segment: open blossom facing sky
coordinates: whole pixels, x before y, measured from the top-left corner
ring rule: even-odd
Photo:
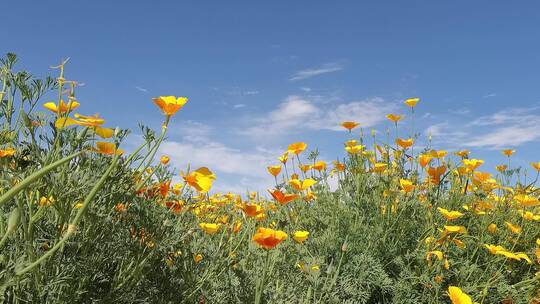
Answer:
[[[264,165],[279,163],[276,158],[293,142],[306,142],[309,150],[318,148],[324,161],[331,162],[338,155],[345,155],[338,132],[349,132],[339,124],[345,121],[359,122],[351,133],[369,135],[372,127],[381,135],[395,126],[385,116],[391,113],[402,116],[399,137],[405,140],[411,137],[411,108],[402,105],[407,98],[421,97],[415,109],[415,130],[424,130],[413,143],[421,148],[430,134],[437,147],[451,151],[469,149],[478,157],[496,163],[507,159],[499,150],[516,149],[511,162],[527,166],[540,146],[540,94],[537,89],[540,45],[538,9],[540,4],[531,2],[509,7],[506,3],[461,1],[424,3],[420,6],[403,3],[310,3],[270,2],[256,5],[226,2],[198,3],[161,3],[117,1],[80,3],[76,9],[67,1],[58,5],[62,18],[52,19],[44,12],[48,3],[17,1],[10,4],[10,14],[3,16],[5,24],[18,24],[13,28],[1,27],[0,33],[11,38],[10,48],[0,45],[0,53],[15,52],[22,58],[21,66],[42,74],[50,72],[44,62],[58,62],[60,57],[71,57],[68,76],[85,83],[76,96],[91,114],[98,113],[113,127],[117,125],[132,129],[131,143],[138,142],[137,121],[151,125],[163,119],[148,100],[155,96],[181,93],[189,96],[189,115],[179,112],[169,127],[169,135],[160,152],[181,168],[189,161],[194,168],[208,166],[221,178],[216,181],[215,189],[262,190],[274,180]],[[61,31],[63,35],[35,35],[35,28],[45,23]],[[520,20],[506,23],[504,31],[491,31],[501,27],[501,20]],[[23,14],[26,22],[18,22]],[[101,15],[99,24],[93,19]]]

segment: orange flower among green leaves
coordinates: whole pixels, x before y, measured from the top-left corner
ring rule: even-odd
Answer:
[[[274,230],[270,228],[259,227],[256,232],[252,239],[254,241],[260,246],[266,249],[271,249],[275,247],[289,236],[284,232],[279,230]]]
[[[188,99],[187,97],[164,96],[160,96],[156,98],[153,98],[154,103],[159,107],[166,116],[171,116],[173,115],[179,110],[187,103]]]
[[[289,182],[290,185],[295,189],[299,191],[303,191],[307,189],[313,185],[317,183],[316,182],[314,179],[309,178],[302,181],[301,181],[297,179],[291,179]]]
[[[275,190],[268,190],[274,199],[282,205],[285,205],[291,201],[299,197],[297,194],[286,194],[277,189]]]
[[[115,143],[103,142],[96,142],[96,148],[94,148],[94,151],[98,152],[98,153],[106,155],[112,155],[116,154],[119,155],[123,154],[124,151],[121,149],[117,149],[116,145]]]
[[[0,149],[0,158],[6,157],[10,157],[14,155],[16,151],[14,148],[9,147],[9,148],[4,149]]]

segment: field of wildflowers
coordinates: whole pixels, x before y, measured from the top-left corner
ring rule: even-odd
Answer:
[[[145,142],[133,151],[122,151],[122,143],[130,131],[108,128],[104,118],[84,115],[84,101],[77,100],[78,83],[65,77],[66,61],[57,66],[58,76],[41,80],[16,68],[16,56],[10,53],[1,61],[0,122],[0,298],[7,303],[444,303],[540,303],[539,283],[540,241],[539,162],[521,170],[512,167],[512,150],[503,150],[504,164],[486,164],[466,151],[443,151],[430,146],[415,149],[416,133],[400,129],[401,120],[412,119],[421,106],[419,97],[403,101],[411,115],[387,115],[391,131],[387,134],[363,133],[360,122],[342,122],[349,135],[343,139],[347,157],[327,165],[303,142],[293,143],[266,169],[276,179],[266,193],[211,193],[216,176],[209,167],[191,168],[175,173],[167,156],[156,153],[166,136],[169,122],[189,102],[186,97],[162,96],[152,99],[163,116],[163,125],[140,128]],[[57,100],[44,102],[40,98],[49,91],[57,91]],[[335,189],[329,185],[329,178],[338,180]],[[487,173],[492,165],[496,174]]]

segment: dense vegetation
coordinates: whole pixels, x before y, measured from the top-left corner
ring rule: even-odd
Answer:
[[[140,128],[145,142],[129,154],[119,148],[130,131],[106,128],[104,118],[77,114],[85,107],[77,99],[78,83],[65,77],[65,61],[58,65],[59,77],[40,80],[23,71],[16,71],[16,55],[9,54],[1,61],[0,169],[0,296],[8,303],[399,303],[539,303],[540,214],[537,181],[540,163],[532,163],[529,170],[513,168],[511,161],[513,150],[503,150],[504,165],[497,166],[497,174],[487,173],[482,160],[471,158],[468,151],[448,152],[429,146],[421,151],[414,151],[414,131],[399,129],[401,115],[388,115],[393,135],[410,133],[410,137],[389,141],[374,133],[365,137],[356,122],[344,122],[347,157],[330,165],[320,160],[315,152],[308,153],[306,143],[293,143],[267,170],[277,178],[268,193],[210,193],[216,176],[206,167],[174,173],[168,158],[157,153],[159,145],[166,137],[168,122],[189,101],[184,97],[162,96],[153,100],[163,113],[164,122],[157,133],[146,127]],[[43,104],[40,97],[52,91],[58,92],[57,100]],[[419,98],[405,100],[413,118]],[[330,187],[330,181],[336,181],[337,187]]]

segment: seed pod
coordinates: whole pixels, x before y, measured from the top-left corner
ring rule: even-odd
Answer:
[[[7,228],[7,232],[13,232],[17,227],[19,222],[20,216],[20,212],[19,208],[15,208],[10,214],[8,219]]]

